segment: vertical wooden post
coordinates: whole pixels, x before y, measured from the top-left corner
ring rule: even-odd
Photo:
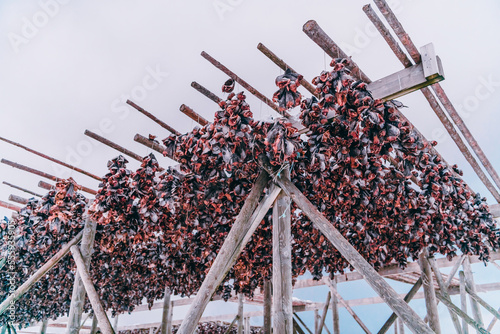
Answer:
[[[250,326],[250,319],[251,318],[247,317],[245,319],[245,334],[250,334],[251,331]]]
[[[243,303],[244,297],[242,293],[239,293],[238,296],[238,321],[237,334],[243,334],[243,329],[244,325],[243,324],[246,319],[243,318]]]
[[[96,334],[97,330],[97,318],[95,314],[94,314],[92,319],[92,323],[91,327],[90,334]]]
[[[404,323],[400,320],[402,319],[398,318],[398,326],[399,334],[404,334]]]
[[[460,270],[459,274],[460,284],[460,289],[461,309],[462,311],[467,314],[467,299],[465,285],[465,279],[464,272]],[[468,334],[468,326],[467,322],[463,319],[462,320],[462,334]]]
[[[168,320],[171,310],[170,311],[171,304],[170,300],[171,296],[170,289],[166,286],[164,293],[164,299],[162,316],[161,327],[161,334],[167,334],[168,328],[169,327]]]
[[[271,280],[265,279],[264,282],[264,322],[263,333],[266,334],[270,334],[273,332],[271,331],[272,325],[271,319],[272,305],[272,293],[271,295],[272,288],[272,284]]]
[[[338,299],[335,293],[332,291],[337,289],[336,277],[332,280],[330,280],[331,285],[330,290],[332,298],[331,299],[331,303],[333,322],[333,333],[336,334],[340,334],[339,321],[339,320]]]
[[[170,301],[170,310],[169,315],[167,321],[167,334],[172,334],[172,327],[173,315],[174,305],[173,301]]]
[[[44,319],[40,328],[40,334],[46,334],[47,325],[48,323],[48,319],[45,319],[45,321]]]
[[[470,264],[470,258],[468,255],[463,262],[464,275],[465,279],[465,284],[472,292],[476,293],[476,289]],[[473,316],[474,320],[482,327],[483,323],[482,317],[479,305],[477,301],[473,298],[469,296],[470,303]]]
[[[318,309],[315,309],[314,312],[314,324],[315,334],[319,334],[319,320]]]
[[[430,266],[428,262],[424,252],[421,252],[419,258],[419,263],[421,270],[421,275],[423,283],[424,288],[425,302],[428,316],[429,320],[429,324],[432,330],[437,334],[441,333],[438,313],[437,308],[437,301],[434,288],[434,284]]]
[[[79,331],[85,300],[86,292],[78,270],[75,275],[75,279],[73,287],[72,296],[70,307],[67,329],[66,334],[77,334]],[[91,256],[92,254],[96,228],[96,223],[92,221],[89,217],[86,217],[82,239],[80,247],[80,251],[84,260],[86,270],[89,270]]]
[[[397,334],[398,334],[398,326],[397,322],[394,322],[394,333]]]
[[[98,295],[93,284],[89,273],[87,269],[83,258],[78,247],[75,245],[71,247],[71,252],[76,264],[77,269],[79,273],[95,315],[98,319],[101,331],[104,334],[114,334],[114,332],[106,313],[101,303]]]
[[[117,332],[118,334],[117,328],[118,330],[118,320],[119,314],[116,314],[114,318],[113,328],[116,334]]]
[[[289,198],[282,190],[274,203],[273,210],[273,302],[273,332],[283,334],[292,334],[293,330],[293,324],[292,320],[293,316],[292,303],[292,275],[291,252],[291,217],[290,212],[291,202]],[[285,175],[284,177],[289,178],[289,173],[288,166],[280,172]]]

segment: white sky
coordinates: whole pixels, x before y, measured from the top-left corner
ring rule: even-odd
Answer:
[[[106,174],[106,162],[117,155],[116,151],[94,142],[83,134],[85,129],[102,129],[105,137],[141,155],[150,153],[147,148],[133,141],[134,134],[168,136],[168,132],[123,103],[122,98],[133,94],[137,103],[181,132],[189,131],[195,124],[177,110],[183,102],[210,120],[218,107],[189,86],[194,79],[221,97],[220,86],[228,78],[199,55],[203,49],[269,97],[275,92],[274,79],[281,71],[255,48],[261,41],[309,80],[323,70],[330,60],[302,31],[302,24],[314,18],[328,34],[348,52],[370,78],[377,79],[399,70],[402,66],[379,35],[375,34],[361,8],[367,1],[254,1],[236,0],[182,1],[81,1],[29,0],[21,1],[5,0],[0,3],[0,135],[99,175]],[[500,59],[499,31],[500,3],[493,0],[472,2],[468,1],[392,0],[392,7],[418,48],[432,41],[442,60],[446,78],[442,85],[457,108],[461,108],[463,118],[496,169],[500,169],[499,141],[500,69],[496,62]],[[492,198],[460,153],[421,94],[417,92],[399,99],[410,107],[403,111],[427,138],[439,140],[438,149],[449,163],[457,163],[464,171],[464,179],[492,203]],[[0,157],[62,177],[72,176],[81,184],[97,189],[97,181],[64,169],[22,150],[0,142]],[[0,164],[0,179],[43,194],[37,183],[41,178]],[[253,97],[248,98],[256,118],[275,116],[272,110]],[[6,201],[10,193],[27,197],[24,193],[0,184],[0,200]],[[10,216],[10,211],[0,207],[0,216]],[[172,162],[157,155],[164,166]],[[149,77],[151,72],[158,72],[156,82]],[[139,163],[130,161],[129,167],[134,170]],[[323,293],[317,290],[318,300],[323,300]]]

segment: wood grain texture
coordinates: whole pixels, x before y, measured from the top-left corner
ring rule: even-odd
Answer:
[[[431,269],[424,252],[421,252],[419,256],[419,264],[421,268],[421,276],[423,283],[425,299],[425,303],[427,312],[427,316],[429,320],[429,325],[433,331],[437,334],[441,333],[440,325],[439,316],[437,308],[437,301],[436,297]]]

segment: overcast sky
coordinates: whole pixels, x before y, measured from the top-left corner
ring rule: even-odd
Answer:
[[[402,66],[381,37],[374,30],[361,8],[368,1],[262,1],[258,0],[132,1],[5,0],[0,2],[0,135],[99,175],[107,173],[106,162],[117,155],[115,151],[83,135],[85,129],[93,130],[143,156],[151,151],[132,140],[135,134],[153,134],[165,139],[170,133],[123,103],[128,97],[182,133],[189,131],[196,124],[177,110],[184,102],[210,121],[217,109],[216,105],[189,86],[194,79],[221,97],[220,86],[228,78],[199,55],[203,49],[270,98],[275,90],[274,79],[282,71],[256,49],[258,42],[263,43],[310,80],[328,65],[330,59],[302,31],[303,23],[313,18],[359,65],[372,81],[400,70]],[[500,169],[499,141],[500,69],[497,64],[500,57],[500,2],[492,0],[476,1],[394,0],[389,3],[418,48],[433,41],[437,54],[441,57],[446,77],[442,85],[496,169]],[[457,163],[464,171],[465,180],[493,204],[494,200],[466,162],[421,94],[417,92],[399,99],[409,107],[403,111],[428,139],[439,140],[437,148],[450,164]],[[0,142],[0,157],[62,177],[73,177],[82,185],[97,188],[97,181],[60,167],[18,148]],[[1,180],[44,194],[37,185],[41,178],[0,164]],[[277,114],[247,93],[255,117],[263,119]],[[0,184],[0,200],[6,201],[10,193],[27,197],[24,193]],[[0,216],[11,216],[10,211],[0,207]],[[167,165],[173,162],[156,154],[161,163]],[[138,168],[138,163],[130,160],[130,169]]]

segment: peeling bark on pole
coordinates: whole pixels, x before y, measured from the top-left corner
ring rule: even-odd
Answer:
[[[79,332],[83,309],[85,302],[86,292],[78,270],[75,275],[69,314],[66,333],[71,334],[76,334]],[[93,249],[94,241],[97,224],[87,217],[84,226],[82,240],[80,247],[80,251],[85,264],[85,268],[89,271],[91,256]]]
[[[293,330],[292,289],[292,274],[291,251],[291,222],[290,207],[291,205],[290,198],[282,191],[274,203],[272,216],[273,222],[273,320],[273,333],[292,334]],[[289,178],[290,173],[287,167],[281,171],[284,177]]]
[[[318,210],[296,186],[288,179],[279,176],[274,179],[287,194],[309,218],[317,229],[319,229],[322,233],[358,272],[362,274],[368,283],[388,305],[405,323],[414,333],[432,333],[431,329],[420,319],[416,312],[404,302],[392,288],[359,253],[345,238]],[[273,171],[269,164],[262,160],[261,163],[266,170],[272,173]]]
[[[76,264],[77,268],[86,291],[94,313],[98,320],[100,329],[103,334],[115,334],[112,327],[101,303],[98,295],[93,284],[89,273],[85,266],[85,262],[79,249],[76,245],[71,247],[71,252]]]

